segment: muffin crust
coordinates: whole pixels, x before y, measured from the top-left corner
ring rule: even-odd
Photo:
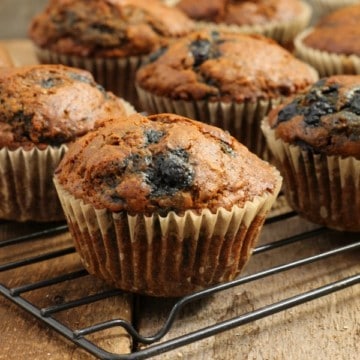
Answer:
[[[226,102],[230,101],[241,102],[246,100],[269,99],[292,95],[306,88],[317,79],[316,72],[309,66],[296,59],[288,52],[270,39],[257,35],[248,35],[204,30],[199,32],[195,32],[171,45],[164,51],[153,62],[142,67],[137,74],[137,84],[142,88],[156,95],[168,97],[172,99],[222,101]]]
[[[120,116],[124,114],[125,110],[121,100],[105,90],[95,82],[91,74],[86,71],[60,65],[35,65],[16,68],[0,68],[0,148],[6,147],[13,150],[19,147],[30,149],[35,146],[41,149],[49,145],[56,146],[73,141],[77,137],[82,135],[92,128],[97,120],[109,117]]]
[[[229,210],[235,205],[242,207],[246,201],[252,201],[257,196],[261,196],[267,192],[273,193],[277,185],[273,167],[250,152],[232,137],[221,129],[173,114],[159,114],[146,117],[139,114],[107,121],[75,142],[62,161],[56,172],[57,181],[71,194],[98,209],[108,209],[115,212],[126,211],[131,215],[140,214],[150,215],[154,213],[165,214],[172,210],[179,214],[187,210],[198,212],[206,208],[215,214],[219,207]]]
[[[158,0],[51,0],[45,10],[34,18],[29,29],[29,34],[32,39],[39,47],[48,49],[59,53],[83,56],[108,57],[121,57],[142,55],[150,53],[166,45],[171,38],[176,38],[188,33],[193,27],[193,22],[184,15],[180,10],[166,6]]]
[[[273,110],[269,115],[269,124],[275,131],[276,136],[288,143],[300,146],[315,153],[320,153],[328,155],[337,155],[345,157],[350,156],[360,159],[360,76],[353,75],[338,75],[319,80],[307,93],[298,96],[292,101],[287,104]]]

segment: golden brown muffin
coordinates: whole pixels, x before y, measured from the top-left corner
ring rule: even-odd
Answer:
[[[219,32],[202,31],[191,34],[168,47],[155,61],[142,67],[137,73],[137,82],[140,87],[157,95],[168,97],[172,99],[220,101],[231,102],[256,101],[260,99],[269,99],[292,95],[308,87],[315,79],[314,71],[307,65],[296,59],[288,52],[271,40],[261,36]]]
[[[276,136],[286,142],[296,145],[302,146],[306,149],[318,154],[335,155],[344,157],[353,156],[360,161],[360,76],[344,76],[340,75],[322,79],[315,84],[308,93],[301,95],[281,109],[277,108],[269,117],[269,122],[271,127],[275,128]]]
[[[102,84],[106,89],[111,91],[127,100],[136,107],[137,100],[133,77],[136,70],[148,57],[151,53],[165,46],[171,41],[188,33],[193,29],[193,22],[184,15],[180,10],[166,6],[159,0],[51,0],[45,10],[34,18],[29,29],[29,36],[37,47],[37,53],[41,63],[60,63],[89,70],[94,76],[96,81]]]
[[[193,24],[187,17],[177,10],[166,6],[159,1],[154,0],[51,0],[45,10],[34,18],[29,29],[29,34],[34,43],[41,47],[63,54],[69,54],[83,56],[108,57],[124,57],[148,54],[166,45],[171,38],[176,38],[188,33]]]
[[[283,45],[292,46],[292,41],[296,34],[306,27],[311,15],[311,8],[305,2],[298,0],[245,0],[241,1],[223,0],[200,0],[196,1],[188,0],[181,0],[175,5],[187,15],[198,22],[198,24],[206,25],[217,24],[224,27],[228,25],[227,30],[236,31],[244,31],[252,33],[259,33],[265,35],[274,39]]]
[[[169,111],[214,124],[227,130],[260,156],[262,149],[257,148],[263,142],[258,138],[260,121],[274,103],[304,90],[317,80],[317,74],[310,66],[298,60],[287,51],[270,39],[257,35],[249,35],[205,30],[193,33],[169,46],[157,59],[139,69],[136,79],[142,106],[146,110],[153,113]],[[221,104],[213,111],[210,109],[217,104]]]
[[[314,28],[303,40],[304,44],[311,48],[332,53],[347,55],[354,54],[360,56],[360,45],[358,41],[360,34],[360,29],[359,25],[360,19],[360,5],[353,5],[336,11],[321,19]]]
[[[173,114],[158,114],[147,117],[138,114],[106,122],[74,143],[59,165],[55,177],[58,189],[71,231],[86,267],[93,273],[123,289],[159,296],[177,296],[211,284],[227,280],[236,276],[244,265],[267,213],[278,192],[281,181],[275,169],[251,153],[227,133],[220,129]],[[97,220],[98,224],[92,221],[91,230],[86,224],[89,218]]]
[[[286,193],[290,204],[303,216],[314,222],[338,229],[352,231],[360,231],[360,219],[358,215],[360,208],[360,171],[360,76],[353,76],[339,75],[319,80],[307,93],[297,97],[292,101],[273,110],[263,125],[270,147],[274,154],[280,170],[284,177]]]
[[[358,43],[358,39],[360,35],[360,29],[359,25],[360,17],[360,4],[357,5],[348,6],[335,11],[320,19],[318,23],[312,28],[306,30],[297,37],[295,41],[296,54],[302,59],[316,68],[321,76],[326,76],[338,74],[360,74],[360,47]]]
[[[100,85],[95,82],[91,74],[86,71],[60,65],[32,65],[15,68],[6,68],[0,69],[0,94],[2,106],[0,108],[0,148],[6,147],[12,150],[21,147],[27,150],[36,147],[42,149],[48,146],[59,146],[70,142],[93,128],[95,121],[102,118],[113,117],[125,114],[124,104],[121,99],[106,91]]]
[[[28,220],[41,221],[48,221],[62,219],[63,214],[52,183],[52,174],[60,159],[66,151],[68,144],[91,129],[97,121],[110,117],[118,117],[126,113],[123,101],[106,91],[96,83],[90,73],[85,71],[60,65],[34,65],[15,68],[0,68],[0,96],[1,100],[0,115],[0,175],[1,180],[0,201],[0,218],[24,221]]]
[[[125,210],[132,215],[139,213],[149,216],[155,212],[166,213],[174,209],[179,215],[190,209],[198,212],[205,208],[215,213],[219,206],[229,210],[235,205],[244,206],[245,202],[274,189],[274,177],[272,168],[265,162],[259,160],[229,135],[217,128],[175,115],[167,114],[146,117],[137,115],[117,121],[107,122],[105,126],[98,128],[74,144],[56,173],[58,180],[66,190],[86,203],[90,203],[96,208],[106,208],[116,212]]]

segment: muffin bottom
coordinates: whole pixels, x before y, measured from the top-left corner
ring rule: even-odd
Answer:
[[[36,147],[27,151],[21,148],[13,151],[6,148],[0,148],[0,219],[13,220],[22,222],[27,221],[34,221],[43,222],[64,220],[65,217],[52,181],[53,174],[56,167],[67,150],[67,146],[63,145],[59,147],[53,147],[49,146],[44,150],[40,150]]]
[[[360,217],[358,216],[360,207],[360,161],[352,157],[343,158],[339,156],[327,156],[323,154],[315,154],[298,146],[292,145],[275,138],[275,131],[270,128],[265,119],[262,124],[262,128],[275,161],[280,172],[284,178],[284,185],[285,195],[290,206],[302,216],[315,223],[337,230],[355,232],[360,231]]]
[[[243,208],[235,207],[230,211],[219,209],[215,215],[207,209],[198,214],[190,210],[181,216],[171,212],[165,217],[155,214],[151,216],[136,215],[131,216],[125,212],[113,213],[105,209],[99,210],[75,198],[65,190],[54,180],[76,247],[86,269],[92,274],[110,283],[114,286],[127,291],[155,296],[175,297],[184,295],[211,285],[234,279],[241,271],[248,261],[266,216],[275,200],[281,185],[281,178],[278,174],[278,185],[273,194],[267,193],[260,197],[256,197],[252,202],[247,202]]]

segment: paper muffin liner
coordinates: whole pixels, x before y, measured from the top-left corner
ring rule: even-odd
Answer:
[[[309,47],[304,44],[303,40],[314,28],[309,28],[301,33],[296,37],[294,42],[295,50],[295,55],[312,66],[318,71],[320,76],[322,77],[340,74],[360,74],[360,57],[355,55],[344,55],[326,52],[327,51],[322,51]]]
[[[217,31],[238,32],[255,34],[260,34],[273,39],[284,46],[292,49],[292,44],[295,36],[307,27],[310,21],[312,14],[312,9],[310,5],[302,1],[303,10],[293,19],[286,21],[272,21],[264,24],[246,25],[241,26],[237,25],[221,23],[217,24],[217,23],[201,21],[196,21],[195,23],[198,29],[209,29]]]
[[[56,221],[65,219],[56,191],[52,182],[53,173],[59,162],[67,150],[67,146],[63,145],[59,147],[53,147],[49,146],[44,150],[39,150],[37,147],[27,151],[21,148],[14,150],[10,150],[6,148],[0,149],[0,219],[22,221]]]
[[[260,99],[257,101],[246,101],[242,103],[228,102],[211,102],[204,100],[199,101],[183,100],[174,100],[164,97],[154,95],[137,85],[139,100],[145,110],[150,113],[175,113],[193,119],[219,127],[227,131],[251,151],[264,159],[268,158],[267,149],[265,139],[260,129],[260,122],[274,106],[278,105],[284,98],[266,99]]]
[[[353,157],[328,156],[321,154],[317,154],[304,150],[300,146],[292,145],[276,138],[275,131],[271,129],[265,118],[261,125],[270,149],[273,154],[281,174],[284,178],[284,187],[286,197],[290,206],[302,216],[313,222],[341,231],[360,231],[360,217],[358,216],[360,207],[360,161]]]
[[[134,85],[136,72],[140,66],[148,60],[148,56],[135,56],[123,58],[90,58],[71,55],[61,54],[45,49],[36,47],[36,55],[40,62],[43,63],[62,64],[87,70],[94,76],[95,81],[102,85],[107,90],[112,92],[116,95],[123,98],[129,102],[138,110],[138,100],[136,90]]]
[[[123,290],[155,296],[175,297],[184,295],[214,284],[231,280],[237,276],[248,261],[266,216],[277,197],[282,181],[276,169],[277,187],[273,194],[267,193],[245,204],[243,208],[235,207],[230,211],[220,208],[215,215],[208,210],[204,210],[199,214],[189,210],[180,216],[173,212],[164,217],[157,214],[150,216],[137,215],[132,216],[124,212],[113,213],[105,209],[96,209],[71,195],[54,179],[55,184],[78,252],[86,269],[92,274]]]

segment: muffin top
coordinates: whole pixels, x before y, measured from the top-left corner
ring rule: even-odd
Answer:
[[[348,55],[352,55],[352,54],[360,56],[360,44],[359,40],[360,34],[360,4],[345,7],[331,13],[320,20],[316,25],[302,41],[307,46],[322,51],[339,54]]]
[[[159,0],[50,0],[47,8],[33,19],[29,31],[29,35],[36,45],[63,54],[68,54],[81,56],[116,57],[136,56],[150,53],[166,45],[170,40],[184,35],[193,29],[193,23],[186,15],[176,8],[168,7]]]
[[[1,46],[0,47],[0,67],[13,66],[12,60],[11,59],[7,51]]]
[[[279,181],[276,170],[270,165],[251,153],[235,139],[221,129],[173,114],[159,114],[146,117],[140,114],[135,114],[130,116],[107,121],[72,144],[56,171],[56,179],[68,192],[99,209],[105,208],[115,212],[126,210],[130,215],[141,214],[150,215],[154,213],[165,214],[170,211],[180,214],[189,209],[196,211],[206,208],[215,213],[220,206],[229,210],[235,205],[241,207],[248,201],[252,201],[255,197],[275,192]]]
[[[232,24],[241,26],[244,25],[262,25],[274,21],[287,21],[292,20],[298,16],[303,10],[304,4],[298,0],[236,0],[199,0],[195,1],[191,0],[180,0],[177,6],[186,14],[191,18],[195,20],[208,21],[218,23]]]
[[[175,100],[179,99],[188,100],[231,101],[242,102],[246,100],[268,99],[291,95],[304,89],[317,80],[317,74],[310,66],[298,60],[287,51],[272,40],[258,35],[251,35],[204,30],[204,31],[195,32],[173,43],[152,62],[140,68],[137,74],[137,84],[142,88],[156,95],[168,97]]]
[[[286,142],[300,146],[315,153],[322,153],[327,155],[350,156],[360,159],[360,75],[338,75],[322,79],[313,85],[309,91],[296,97],[293,101],[272,110],[268,117],[269,124],[275,131],[276,136]]]
[[[7,147],[12,150],[21,147],[29,150],[35,146],[41,149],[48,145],[57,146],[69,142],[82,135],[92,128],[96,120],[114,116],[119,116],[125,113],[123,102],[111,93],[107,92],[95,82],[91,74],[86,71],[60,65],[33,65],[15,68],[0,68],[0,148]]]

